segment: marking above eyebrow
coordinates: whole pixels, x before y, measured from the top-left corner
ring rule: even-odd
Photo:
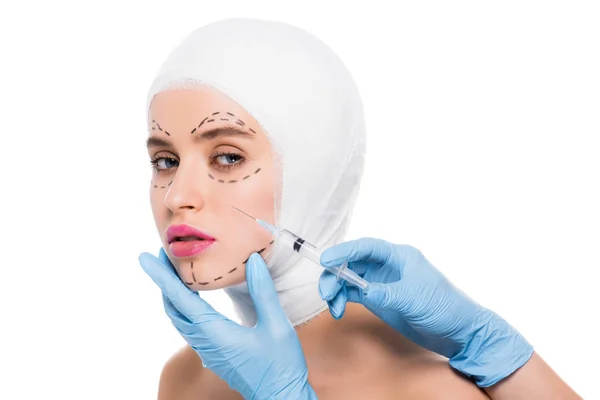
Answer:
[[[191,134],[194,134],[203,124],[208,123],[215,122],[215,120],[214,116],[221,114],[220,110],[212,113],[209,117],[205,117],[200,123],[197,127],[191,130]],[[239,118],[237,118],[234,123],[240,126],[244,127],[247,125]],[[232,119],[226,118],[219,118],[220,121],[228,121],[226,122],[232,121]],[[228,116],[235,117],[235,114],[231,112],[227,111],[226,113]],[[254,134],[257,132],[253,129],[248,127],[248,130]]]
[[[200,128],[208,118],[207,116],[206,118],[204,118],[198,126],[197,128]],[[193,134],[194,132],[196,129],[196,128],[192,131]]]
[[[152,124],[156,124],[156,127],[151,125],[151,130],[155,130],[158,128],[159,131],[164,132],[167,136],[171,136],[171,135],[168,131],[163,129],[158,122],[155,121],[157,120],[152,120]]]

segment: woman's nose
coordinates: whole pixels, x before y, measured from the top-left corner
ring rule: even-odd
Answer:
[[[202,178],[201,167],[194,165],[183,167],[180,165],[176,172],[171,185],[165,197],[165,205],[174,213],[183,210],[200,210],[204,205],[204,201],[205,197],[203,193],[206,183]]]

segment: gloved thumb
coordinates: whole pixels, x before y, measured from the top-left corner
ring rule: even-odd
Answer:
[[[366,292],[354,287],[348,292],[348,301],[361,303],[370,308],[386,310],[393,310],[400,311],[402,290],[400,282],[396,282],[391,284],[374,282],[370,283]]]
[[[275,321],[288,320],[282,308],[275,287],[268,269],[262,257],[258,253],[253,253],[249,258],[246,264],[246,277],[250,295],[254,303],[257,315],[257,323],[266,323],[271,320]]]

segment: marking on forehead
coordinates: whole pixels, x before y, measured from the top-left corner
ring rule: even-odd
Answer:
[[[204,118],[198,126],[197,128],[200,128],[208,118],[207,116],[206,118]],[[191,132],[194,133],[196,129],[196,128]]]
[[[158,129],[159,131],[163,132],[168,136],[170,136],[170,133],[162,128],[158,122],[155,121],[157,120],[152,120],[152,124],[154,124],[157,126],[151,125],[151,130],[155,131],[156,130]]]
[[[221,111],[215,111],[217,112],[213,112],[210,116],[204,118],[197,127],[191,130],[191,134],[194,134],[200,127],[206,123],[214,122],[216,118],[210,118],[221,114]],[[246,125],[244,121],[243,121],[239,118],[237,118],[234,123],[242,127],[246,127]],[[229,118],[228,118],[219,118],[220,121],[226,121],[228,122],[233,120]],[[227,111],[226,114],[232,117],[235,117],[235,114],[231,112]],[[257,132],[253,129],[248,127],[248,130],[252,132],[254,135]]]

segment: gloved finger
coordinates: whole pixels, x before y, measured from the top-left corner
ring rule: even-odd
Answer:
[[[415,300],[408,298],[408,292],[402,280],[392,283],[384,283],[372,282],[369,284],[367,293],[361,290],[354,291],[348,296],[351,296],[351,301],[359,302],[371,308],[390,310],[403,314],[406,310]]]
[[[347,298],[349,302],[358,303],[363,303],[363,290],[357,287],[352,286],[348,286],[350,287],[347,287]]]
[[[345,242],[335,245],[325,250],[321,256],[320,261],[323,266],[338,266],[346,262],[367,261],[381,266],[385,265],[393,254],[393,247],[391,243],[380,239],[370,238],[363,238],[361,239]]]
[[[182,314],[178,310],[164,293],[162,294],[163,304],[164,308],[167,315],[170,319],[174,327],[178,330],[180,334],[185,335],[190,335],[194,333],[195,329],[193,324]]]
[[[343,280],[338,280],[335,275],[326,270],[321,273],[319,280],[318,291],[321,298],[326,301],[332,300],[338,293],[341,289],[343,284]]]
[[[169,265],[175,271],[173,266],[164,249],[164,248],[161,247],[159,251],[159,255],[158,256],[159,260],[160,260],[167,265]]]
[[[345,284],[350,287],[351,285],[346,282],[342,279],[338,279],[335,275],[327,270],[324,270],[319,279],[318,291],[321,298],[326,301],[332,300],[340,290],[343,284]],[[359,261],[348,263],[348,269],[356,272],[359,276],[363,277],[372,264],[368,261]]]
[[[331,314],[336,320],[342,318],[345,312],[347,300],[347,288],[344,284],[341,289],[335,297],[331,301],[327,301],[329,308]]]
[[[224,320],[228,319],[214,310],[207,302],[200,298],[198,294],[186,287],[176,274],[172,267],[162,262],[156,257],[148,253],[142,253],[139,257],[139,262],[144,270],[160,288],[178,310],[182,314],[192,323],[199,323],[207,320],[212,320],[218,317]]]
[[[271,320],[279,322],[284,321],[289,321],[282,308],[271,276],[267,267],[262,257],[257,253],[252,253],[246,264],[246,277],[250,295],[254,303],[257,315],[257,323],[264,323]]]

